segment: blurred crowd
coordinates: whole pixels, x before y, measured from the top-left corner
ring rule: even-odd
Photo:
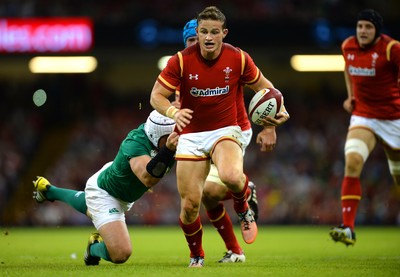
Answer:
[[[97,21],[120,23],[135,19],[152,18],[159,20],[172,22],[177,21],[180,25],[182,20],[195,15],[207,5],[216,5],[227,15],[229,20],[239,20],[243,21],[256,20],[267,20],[308,21],[312,18],[321,17],[334,20],[354,20],[354,15],[363,7],[374,6],[388,20],[395,20],[398,15],[398,2],[394,0],[375,1],[369,0],[354,1],[338,0],[286,0],[282,1],[274,0],[235,0],[231,1],[223,0],[209,1],[211,0],[196,1],[189,4],[185,1],[173,0],[134,1],[124,0],[101,1],[89,0],[85,1],[73,0],[50,1],[46,0],[3,0],[0,4],[0,17],[58,16],[90,16]]]
[[[24,185],[24,194],[33,191],[32,184],[21,184],[22,176],[27,175],[32,180],[38,175],[44,175],[54,185],[83,191],[87,179],[107,162],[113,159],[121,141],[129,130],[136,128],[144,121],[151,109],[148,103],[148,93],[136,92],[129,98],[122,99],[108,92],[107,87],[90,83],[83,77],[77,76],[57,77],[53,82],[65,84],[69,92],[63,106],[56,107],[57,96],[49,95],[49,100],[41,107],[35,107],[27,94],[15,98],[15,91],[30,91],[17,86],[2,89],[10,92],[1,103],[0,136],[0,211],[4,212],[18,191],[16,187]],[[288,87],[283,89],[286,97],[285,102],[291,114],[290,122],[277,129],[278,145],[272,153],[261,153],[254,139],[260,126],[254,126],[253,142],[245,152],[245,172],[256,185],[260,211],[259,221],[263,224],[335,224],[340,221],[340,185],[343,174],[343,148],[349,117],[341,107],[340,94],[322,86],[310,102],[304,92]],[[382,149],[378,147],[370,156],[362,177],[363,195],[358,218],[359,224],[400,224],[400,190],[393,185]],[[175,174],[173,169],[153,190],[137,201],[127,216],[128,224],[176,224],[179,212],[179,196],[177,192]],[[64,225],[89,224],[89,219],[61,203],[37,204],[33,199],[25,203],[25,216],[16,224],[33,225]],[[41,162],[45,165],[40,172],[29,173],[28,168],[35,168],[35,156],[45,151],[49,144],[59,144],[59,151],[47,154]],[[60,127],[68,131],[54,141],[49,141],[45,138]],[[227,204],[228,212],[233,212],[232,205]],[[76,97],[72,91],[80,91]],[[87,88],[87,93],[79,88]],[[94,95],[93,90],[100,92]]]
[[[28,108],[30,103],[24,100],[24,96],[18,93],[20,89],[24,90],[28,89],[21,84],[11,83],[6,80],[0,80],[0,88],[2,101],[0,101],[0,209],[4,208],[10,196],[14,193],[20,177],[24,170],[29,166],[30,158],[35,151],[40,138],[40,132],[42,129],[42,118],[32,108]]]

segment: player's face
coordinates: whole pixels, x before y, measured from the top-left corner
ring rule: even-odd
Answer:
[[[198,25],[198,30],[197,28],[198,35],[198,39],[201,51],[202,56],[206,59],[211,60],[217,58],[220,53],[223,41],[228,31],[227,29],[223,29],[223,22],[219,21],[211,20],[201,20]]]
[[[371,44],[373,41],[375,37],[376,31],[375,26],[369,21],[363,20],[359,20],[357,23],[356,31],[357,39],[358,42],[361,47],[364,47]]]
[[[198,39],[197,36],[192,36],[194,37],[190,37],[186,40],[186,44],[188,48],[189,47],[197,43]]]

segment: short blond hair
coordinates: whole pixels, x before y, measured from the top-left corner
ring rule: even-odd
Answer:
[[[219,21],[223,23],[222,28],[225,29],[226,27],[226,18],[224,14],[215,6],[208,6],[210,7],[206,7],[203,11],[198,14],[197,18],[197,22],[200,23],[201,20],[212,20]]]

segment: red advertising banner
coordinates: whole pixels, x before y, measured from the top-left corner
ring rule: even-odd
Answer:
[[[93,24],[90,18],[83,17],[73,18],[54,18],[0,18],[0,53],[49,53],[72,52],[87,52],[93,47]]]

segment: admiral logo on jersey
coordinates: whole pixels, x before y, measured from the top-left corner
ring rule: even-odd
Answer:
[[[365,68],[349,66],[348,71],[350,75],[355,76],[374,76],[376,75],[376,71],[375,68]]]
[[[213,89],[209,88],[203,89],[199,89],[195,87],[191,88],[190,93],[192,96],[196,97],[200,97],[217,96],[227,94],[229,91],[229,85],[227,85],[227,86],[223,88],[219,88],[219,87]]]

